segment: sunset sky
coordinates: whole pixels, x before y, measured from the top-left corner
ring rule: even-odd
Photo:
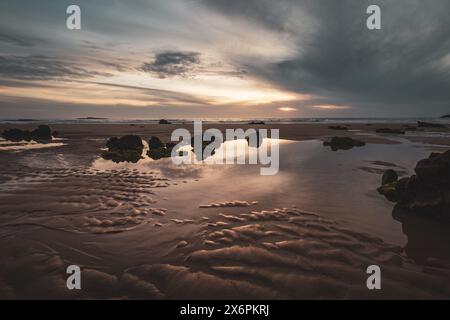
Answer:
[[[69,118],[91,116],[118,118],[209,118],[325,117],[440,116],[450,111],[450,0],[349,1],[321,0],[316,1],[300,0],[160,0],[80,0],[0,1],[0,118]],[[378,4],[382,10],[382,30],[371,31],[366,28],[366,8],[371,4]],[[66,29],[66,7],[74,3],[81,7],[82,30]]]

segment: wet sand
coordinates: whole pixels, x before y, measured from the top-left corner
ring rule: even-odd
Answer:
[[[107,137],[138,133],[144,140],[155,134],[168,143],[170,132],[181,125],[145,125],[81,124],[77,125],[53,125],[52,129],[59,132],[58,146],[2,149],[8,143],[0,140],[0,256],[0,298],[40,298],[221,299],[349,299],[450,298],[450,263],[448,226],[419,218],[393,213],[393,205],[375,192],[385,168],[394,168],[403,175],[411,175],[417,161],[427,156],[430,152],[447,150],[450,143],[448,132],[435,129],[398,136],[375,134],[374,129],[381,127],[402,128],[402,124],[381,125],[349,124],[350,131],[329,130],[327,124],[264,125],[254,128],[280,128],[280,173],[275,176],[259,176],[259,166],[213,165],[192,165],[174,166],[168,158],[158,161],[144,159],[136,163],[114,163],[99,157]],[[350,136],[368,143],[365,147],[335,152],[322,146],[322,141],[334,135]],[[81,291],[67,291],[65,268],[73,263],[83,268]],[[366,287],[366,267],[374,263],[382,268],[382,291],[369,291]],[[0,125],[0,132],[8,127],[32,128],[34,125]],[[204,125],[224,129],[230,125]]]

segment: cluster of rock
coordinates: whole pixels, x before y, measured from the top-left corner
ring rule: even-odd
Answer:
[[[120,138],[113,137],[108,140],[106,144],[108,150],[102,153],[102,157],[107,160],[111,160],[115,162],[121,162],[125,161],[135,163],[142,159],[142,155],[144,147],[141,137],[134,135],[127,135]],[[163,143],[157,136],[151,136],[148,142],[148,147],[147,156],[154,160],[159,160],[163,158],[168,158],[172,156],[172,152],[176,144],[171,142],[167,143]],[[195,150],[195,137],[191,137],[191,151],[193,151],[198,161],[204,160],[203,154],[206,147],[215,141],[214,135],[209,142],[205,137],[197,137],[197,138],[202,140],[201,149]],[[246,137],[250,147],[260,147],[262,140],[258,131],[254,132],[254,136]],[[215,149],[212,149],[210,156],[215,154]]]
[[[115,162],[122,162],[124,161],[136,163],[142,158],[142,154],[144,146],[140,137],[135,135],[127,135],[120,138],[113,137],[108,140],[106,144],[108,151],[102,152],[102,157],[107,160],[111,160]]]
[[[388,200],[396,203],[396,207],[411,212],[423,213],[429,216],[446,220],[450,220],[450,150],[444,153],[432,153],[429,157],[418,162],[415,169],[416,174],[410,177],[399,179],[396,172],[392,170],[386,171],[382,179],[382,186],[378,188],[378,192],[384,195]]]
[[[322,144],[325,146],[330,146],[333,151],[342,150],[347,150],[351,149],[355,147],[360,147],[365,146],[365,142],[353,139],[349,137],[338,137],[334,136],[330,141],[326,141]]]
[[[52,132],[50,127],[46,125],[39,125],[37,128],[31,131],[28,130],[14,129],[3,130],[2,137],[7,140],[14,142],[25,141],[32,141],[32,140],[40,142],[52,141],[53,136],[57,136],[57,132]]]
[[[159,124],[162,125],[173,124],[169,121],[164,119],[160,119],[162,120],[159,120]]]

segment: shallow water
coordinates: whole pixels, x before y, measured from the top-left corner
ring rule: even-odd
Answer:
[[[93,168],[104,170],[136,169],[140,171],[157,171],[169,178],[189,180],[198,179],[195,183],[179,183],[159,192],[160,196],[169,200],[160,200],[160,204],[184,218],[196,218],[199,214],[199,204],[230,200],[258,201],[258,208],[269,207],[294,207],[313,212],[317,212],[351,224],[358,229],[378,236],[389,242],[404,245],[407,240],[401,229],[401,224],[392,218],[393,205],[375,191],[380,184],[382,172],[388,168],[384,162],[392,163],[398,171],[411,175],[418,160],[428,156],[429,152],[424,145],[409,143],[390,145],[370,144],[363,148],[355,148],[351,150],[334,152],[322,146],[322,141],[283,141],[279,144],[280,150],[280,170],[276,176],[260,176],[259,171],[260,165],[228,165],[208,164],[208,160],[200,164],[175,166],[170,159],[155,161],[147,157],[135,164],[127,163],[116,163],[98,158],[93,164]],[[256,152],[256,148],[251,148],[249,152]],[[227,142],[229,148],[234,147]]]

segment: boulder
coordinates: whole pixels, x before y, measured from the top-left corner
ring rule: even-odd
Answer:
[[[163,125],[172,124],[170,121],[163,119],[162,118],[159,122],[160,125]]]
[[[38,128],[32,131],[31,134],[33,138],[33,140],[52,140],[52,132],[49,126],[45,125],[39,125]]]
[[[111,160],[115,162],[131,162],[135,163],[139,161],[143,157],[141,157],[144,146],[140,137],[135,135],[127,135],[120,138],[114,137],[110,138],[106,143],[108,150],[103,153],[102,156],[104,159]]]
[[[164,145],[159,138],[155,136],[151,136],[148,143],[150,149],[155,149],[164,147]]]
[[[342,150],[348,150],[353,148],[354,147],[361,147],[365,145],[365,142],[353,139],[349,137],[333,137],[330,141],[326,141],[322,144],[325,146],[330,146],[333,151]]]
[[[450,114],[446,115],[445,115],[441,117],[443,119],[450,118]]]
[[[392,181],[393,179],[383,179],[383,185],[377,190],[389,200],[396,203],[396,207],[411,212],[425,214],[428,216],[450,221],[450,150],[444,153],[432,153],[429,157],[418,162],[415,169],[416,175],[398,180]],[[393,176],[388,177],[393,178]]]
[[[149,141],[149,149],[147,153],[148,156],[154,160],[159,160],[159,159],[171,157],[172,150],[176,145],[177,144],[171,142],[169,143],[164,144],[158,137],[154,136],[152,136]]]
[[[444,153],[432,153],[429,157],[418,162],[415,169],[418,178],[422,181],[435,182],[441,185],[445,185],[450,186],[450,150]]]
[[[148,156],[154,160],[159,160],[163,158],[167,158],[171,157],[171,154],[173,147],[172,148],[168,148],[164,146],[165,147],[149,149],[147,153]]]
[[[140,151],[142,152],[144,146],[143,145],[142,140],[139,136],[133,135],[128,135],[121,137],[122,138],[113,137],[108,140],[106,144],[110,151],[115,150],[125,150]]]

